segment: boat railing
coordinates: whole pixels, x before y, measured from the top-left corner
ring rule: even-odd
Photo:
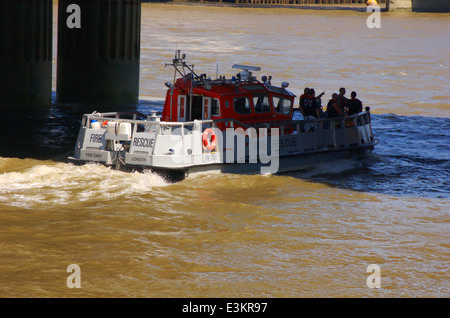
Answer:
[[[295,120],[275,121],[267,122],[263,124],[247,124],[235,119],[231,118],[208,120],[197,120],[186,122],[164,122],[148,117],[145,119],[138,119],[137,116],[146,116],[140,112],[120,113],[115,112],[107,113],[99,113],[85,114],[82,123],[82,127],[86,127],[93,128],[94,122],[98,122],[101,127],[105,129],[108,122],[121,122],[133,124],[136,129],[149,126],[160,126],[162,132],[170,134],[176,128],[205,127],[217,127],[217,124],[224,123],[226,127],[233,128],[237,127],[248,128],[280,128],[281,134],[294,132],[298,133],[336,129],[355,127],[370,124],[370,112],[366,111],[351,116],[332,118],[325,118],[310,120]],[[131,114],[132,118],[125,118],[120,116],[130,116]],[[291,130],[281,128],[289,128],[290,126]],[[193,129],[187,129],[190,131]]]
[[[371,126],[370,112],[366,111],[354,115],[334,118],[326,118],[310,120],[276,121],[250,126],[258,132],[258,129],[263,128],[269,129],[278,128],[280,138],[285,138],[292,136],[299,139],[298,144],[301,144],[301,152],[307,152],[334,149],[345,149],[354,147],[365,146],[374,142]]]
[[[224,129],[229,128],[235,129],[240,128],[246,129],[271,128],[278,128],[280,137],[291,136],[298,138],[302,148],[301,152],[315,151],[329,149],[338,149],[366,145],[374,142],[370,122],[370,112],[366,111],[351,116],[310,120],[278,121],[264,123],[263,125],[250,125],[231,118],[227,119],[207,120],[196,120],[188,122],[161,122],[158,116],[149,116],[145,119],[141,119],[144,115],[137,112],[133,113],[99,113],[87,114],[83,116],[82,127],[96,130],[105,131],[105,139],[118,141],[122,143],[130,142],[135,133],[146,133],[154,135],[166,135],[179,136],[190,135],[195,132],[201,134],[208,128]],[[108,123],[118,123],[120,127],[124,122],[127,129],[123,130],[113,125],[115,130],[111,131]]]
[[[108,130],[108,123],[126,123],[130,125],[129,132],[130,132],[129,137],[136,132],[147,132],[155,134],[172,135],[179,135],[190,134],[194,129],[201,132],[210,127],[216,127],[216,122],[213,120],[196,120],[188,122],[161,122],[158,117],[148,117],[145,119],[138,119],[139,115],[146,116],[139,113],[119,113],[115,112],[107,113],[97,113],[95,112],[91,114],[84,114],[81,127],[93,129],[99,129]],[[106,139],[112,136],[109,134]],[[118,134],[117,127],[115,133]]]
[[[252,127],[253,126],[244,123],[235,119],[231,118],[226,118],[224,119],[218,119],[214,120],[216,124],[217,123],[224,123],[226,127],[231,128],[242,127],[247,129]]]
[[[361,126],[370,124],[370,112],[366,111],[351,116],[332,118],[325,118],[310,120],[292,120],[267,122],[263,124],[247,124],[232,118],[209,120],[196,120],[188,122],[162,122],[155,120],[151,120],[151,116],[146,119],[137,119],[137,115],[142,117],[146,115],[137,112],[123,113],[112,112],[110,113],[99,113],[85,114],[82,123],[82,127],[92,127],[94,122],[98,122],[103,128],[106,128],[106,124],[111,121],[116,122],[124,122],[139,126],[160,126],[162,131],[167,134],[172,132],[176,128],[182,129],[196,126],[207,127],[215,127],[220,123],[224,123],[226,127],[233,128],[237,127],[248,128],[285,128],[289,127],[292,129],[281,129],[281,134],[286,132],[291,133],[293,132],[300,133],[312,131],[322,131],[332,129],[330,128],[338,129]],[[120,116],[130,116],[131,114],[132,118],[125,118]]]
[[[273,128],[277,127],[280,128],[282,134],[286,132],[292,133],[292,129],[281,129],[283,128],[292,127],[294,132],[299,133],[329,130],[333,128],[337,129],[361,126],[363,126],[371,123],[369,111],[365,111],[360,113],[349,116],[332,118],[324,118],[307,120],[303,119],[295,120],[289,120],[273,121],[262,124],[253,125],[250,127],[257,128]]]
[[[226,127],[233,128],[238,127],[249,128],[253,127],[240,121],[232,118],[209,120],[195,120],[187,122],[162,122],[155,118],[148,117],[145,119],[138,119],[138,116],[146,116],[138,112],[122,113],[114,112],[106,113],[101,113],[93,112],[95,113],[83,115],[82,127],[93,128],[95,122],[99,123],[101,128],[106,128],[108,122],[128,123],[132,124],[133,131],[149,131],[152,125],[154,132],[169,134],[173,133],[178,134],[177,128],[182,130],[180,131],[192,131],[196,127],[200,127],[201,132],[202,131],[207,128],[216,128],[218,123],[224,123]],[[123,116],[132,116],[132,118],[127,118]]]

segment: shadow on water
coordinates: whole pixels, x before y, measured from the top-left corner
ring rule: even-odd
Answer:
[[[4,111],[2,114],[2,122],[0,126],[0,157],[19,158],[28,158],[42,160],[66,161],[68,156],[72,156],[81,123],[81,119],[83,114],[95,111],[114,111],[114,109],[108,109],[100,110],[94,106],[67,105],[63,105],[53,102],[51,107],[47,110],[29,112],[23,111]],[[160,101],[140,100],[138,105],[132,105],[126,106],[120,109],[122,111],[131,111],[137,109],[149,114],[151,109],[160,110],[162,106]]]
[[[436,198],[450,198],[450,148],[448,142],[450,135],[450,118],[410,116],[398,116],[394,114],[375,115],[372,116],[374,134],[380,142],[364,161],[345,161],[321,165],[315,169],[284,174],[294,177],[327,184],[331,186],[359,191]],[[0,131],[0,157],[25,158],[44,160],[66,161],[68,156],[72,156],[81,120],[82,114],[94,111],[92,107],[65,106],[54,103],[49,111],[32,114],[4,114]],[[162,101],[141,100],[138,105],[125,110],[135,109],[145,114],[149,114],[151,110],[162,111]]]

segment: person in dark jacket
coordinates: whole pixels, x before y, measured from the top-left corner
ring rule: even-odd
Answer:
[[[362,102],[358,99],[356,98],[357,94],[354,90],[351,94],[351,99],[347,101],[347,113],[349,116],[352,115],[362,112],[363,107]]]
[[[338,104],[338,94],[334,93],[332,95],[332,99],[330,100],[329,101],[327,105],[327,110],[328,118],[334,118],[341,117],[345,115],[345,114],[343,110],[342,111]]]
[[[337,103],[341,111],[345,112],[345,111],[347,107],[347,105],[348,99],[345,97],[346,89],[342,87],[339,90],[339,94],[337,98]]]
[[[304,102],[307,96],[309,96],[309,88],[307,87],[305,88],[304,89],[304,93],[300,96],[299,101],[299,111],[303,114],[301,115],[305,116],[303,108],[304,106]]]

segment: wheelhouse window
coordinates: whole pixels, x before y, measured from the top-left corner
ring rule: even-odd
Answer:
[[[220,116],[220,103],[219,99],[215,98],[212,99],[211,110],[211,115],[214,116]]]
[[[275,96],[273,98],[273,104],[276,111],[277,112],[288,115],[291,113],[292,105],[292,103],[290,99],[282,98]]]
[[[237,97],[239,98],[234,98],[234,109],[237,113],[242,114],[248,114],[251,112],[250,107],[250,102],[248,97]]]
[[[268,96],[254,96],[253,99],[254,108],[255,112],[270,112],[270,105]]]

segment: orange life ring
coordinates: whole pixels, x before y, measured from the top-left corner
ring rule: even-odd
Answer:
[[[216,136],[214,132],[211,128],[206,128],[202,135],[202,137],[203,145],[206,150],[211,151],[216,148]]]

